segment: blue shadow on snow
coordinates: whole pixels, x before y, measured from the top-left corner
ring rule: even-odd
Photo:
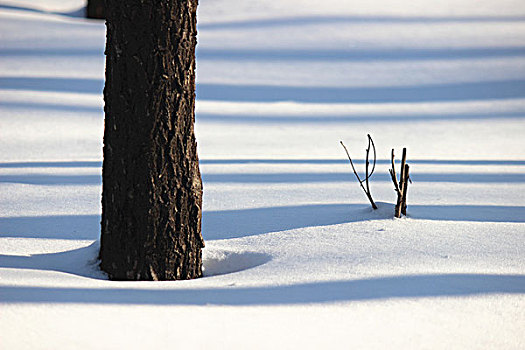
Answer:
[[[256,50],[222,49],[213,49],[199,48],[197,51],[197,60],[259,61],[263,62],[274,61],[322,61],[333,62],[337,61],[346,62],[396,61],[448,60],[467,59],[478,59],[487,58],[525,56],[525,47],[478,47],[476,48],[454,48],[408,49],[342,49],[337,50],[331,49],[315,50],[295,49],[260,49]]]
[[[213,84],[197,84],[197,98],[204,100],[266,102],[279,101],[292,101],[326,103],[339,103],[348,102],[354,103],[365,102],[369,103],[394,102],[454,101],[464,100],[518,98],[525,97],[525,80],[507,80],[503,81],[495,81],[409,86],[361,87],[298,87],[279,85],[275,86],[263,85],[235,85]],[[103,79],[95,79],[62,78],[48,77],[1,77],[0,82],[0,88],[20,90],[73,92],[82,93],[102,93],[104,85]]]
[[[237,164],[330,164],[348,164],[348,160],[344,159],[321,159],[317,158],[307,159],[263,159],[256,158],[250,159],[247,158],[243,159],[200,159],[199,162],[204,165],[211,164],[220,164],[224,165]],[[0,162],[0,168],[76,168],[102,168],[102,161],[31,161],[29,162]],[[501,165],[520,166],[525,165],[525,160],[465,160],[443,159],[411,159],[409,164],[425,164],[448,165]],[[390,159],[378,159],[376,164],[390,164]],[[365,159],[355,159],[355,163],[363,163]],[[399,163],[398,159],[395,163]]]
[[[162,289],[104,288],[71,288],[49,287],[6,286],[0,287],[0,300],[4,303],[71,303],[94,304],[169,305],[272,305],[362,301],[373,300],[446,297],[462,297],[476,295],[499,294],[525,294],[525,275],[497,274],[431,274],[429,275],[415,275],[349,280],[307,283],[279,286],[212,288],[182,288],[188,286],[193,282],[180,283],[172,289],[166,289],[164,284]]]
[[[256,208],[234,210],[212,211],[205,210],[203,214],[202,229],[205,240],[216,240],[238,238],[309,227],[315,227],[363,221],[391,219],[393,215],[393,210],[373,212],[368,205],[360,204],[317,204],[315,205],[306,205]],[[100,233],[100,215],[58,215],[54,216],[41,216],[7,217],[0,218],[0,237],[34,238],[88,240],[98,240]],[[408,210],[410,219],[417,220],[457,221],[476,222],[511,222],[520,223],[525,222],[525,206],[469,205],[409,205]],[[388,206],[392,204],[383,204]]]
[[[261,19],[252,19],[245,21],[238,21],[207,23],[198,23],[199,30],[254,29],[277,27],[281,26],[286,27],[294,26],[317,25],[366,24],[384,23],[382,24],[437,24],[441,23],[445,24],[462,23],[494,23],[517,22],[525,22],[525,16],[368,16],[312,16],[288,17]]]
[[[202,178],[205,183],[268,183],[272,184],[283,183],[322,183],[355,181],[353,173],[347,172],[335,173],[310,172],[306,173],[233,173],[211,174],[203,173]],[[525,183],[525,173],[417,173],[412,176],[413,182],[449,183]],[[101,175],[59,175],[37,174],[21,174],[17,175],[0,175],[0,183],[12,183],[42,185],[100,185],[102,181]],[[375,173],[373,179],[376,182],[391,182],[390,175],[383,173]]]

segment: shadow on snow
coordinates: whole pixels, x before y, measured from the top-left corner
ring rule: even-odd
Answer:
[[[357,87],[301,87],[278,85],[274,86],[266,85],[235,85],[213,84],[197,84],[197,98],[204,100],[269,102],[284,101],[314,102],[319,103],[362,103],[448,101],[493,99],[520,98],[525,97],[525,80],[506,80],[498,81],[440,84],[409,86]],[[7,89],[41,91],[51,91],[101,94],[104,86],[103,80],[95,79],[62,78],[48,77],[1,77],[0,82],[0,87]]]
[[[86,7],[81,8],[67,12],[56,12],[46,11],[41,9],[19,6],[12,5],[0,4],[0,9],[14,10],[30,12],[37,13],[48,14],[59,15],[69,17],[82,18],[86,17]]]
[[[53,271],[76,275],[82,277],[107,280],[107,276],[99,270],[98,263],[99,241],[96,241],[89,245],[81,248],[57,253],[35,254],[28,256],[0,255],[0,268],[27,269],[34,270]],[[271,261],[271,256],[267,254],[247,251],[243,252],[233,252],[218,250],[216,249],[212,250],[206,249],[203,254],[203,265],[204,277],[208,277],[237,272],[253,268]]]
[[[250,159],[246,158],[244,159],[199,159],[200,164],[220,164],[224,165],[239,164],[348,164],[348,160],[344,159],[322,159],[318,158],[306,159],[282,159],[256,158]],[[102,168],[102,161],[30,161],[28,162],[0,162],[0,168]],[[525,165],[525,160],[464,160],[442,159],[411,159],[410,164],[427,164],[450,165],[503,165],[518,166]],[[390,164],[390,159],[378,159],[376,164]],[[362,163],[364,159],[356,159],[355,162]],[[395,163],[399,163],[398,159]]]
[[[376,212],[371,210],[369,206],[362,204],[318,204],[310,205],[255,208],[247,209],[215,211],[204,211],[202,225],[203,236],[207,240],[215,240],[236,238],[310,227],[314,227],[372,220],[392,219],[393,207]],[[98,240],[100,232],[100,215],[58,215],[56,216],[10,217],[0,218],[0,237],[38,238],[57,239]],[[422,220],[489,222],[525,222],[525,206],[469,205],[409,205],[408,213],[411,219]],[[385,207],[394,205],[382,203]]]
[[[433,274],[427,275],[395,276],[391,277],[306,283],[282,286],[211,288],[135,289],[129,288],[70,288],[48,287],[6,286],[0,287],[1,300],[5,303],[62,303],[107,304],[158,305],[263,305],[296,304],[374,300],[441,297],[456,297],[492,294],[525,294],[525,275],[467,274]],[[178,285],[187,286],[190,282]]]
[[[365,15],[359,16],[312,16],[288,17],[261,19],[251,19],[247,21],[238,21],[207,23],[202,23],[198,24],[198,28],[208,30],[243,29],[252,29],[283,26],[287,27],[292,26],[319,25],[363,24],[370,23],[403,24],[424,24],[441,23],[445,24],[460,23],[484,23],[525,22],[525,16],[368,16]]]
[[[215,174],[203,173],[202,178],[205,183],[244,183],[248,184],[259,183],[277,184],[290,183],[326,183],[354,181],[353,173],[348,172],[326,173],[320,172],[291,173],[229,173]],[[417,173],[412,176],[412,181],[421,183],[425,182],[436,183],[525,183],[525,174],[521,173]],[[13,183],[39,185],[100,185],[102,182],[102,176],[97,174],[87,175],[59,175],[37,174],[19,174],[15,175],[0,175],[0,183]],[[391,182],[390,175],[385,173],[376,173],[373,179],[374,182]]]

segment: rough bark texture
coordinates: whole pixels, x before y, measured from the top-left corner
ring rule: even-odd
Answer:
[[[105,1],[107,0],[88,0],[87,3],[86,14],[87,18],[98,19],[105,19]]]
[[[105,118],[100,266],[114,280],[166,280],[195,278],[202,275],[201,248],[205,245],[200,232],[201,226],[202,184],[199,168],[194,128],[196,22],[197,0],[125,0],[106,0],[107,47],[106,52]]]

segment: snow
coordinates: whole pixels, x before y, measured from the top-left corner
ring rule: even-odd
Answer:
[[[104,23],[79,17],[83,0],[0,1],[0,345],[1,349],[140,348],[335,348],[404,349],[408,348],[517,349],[525,348],[525,141],[525,7],[521,1],[334,1],[202,1],[199,5],[197,132],[205,192],[203,221],[205,277],[197,280],[166,282],[109,282],[96,266],[99,235],[103,117]],[[398,156],[406,145],[413,183],[408,190],[408,218],[393,219],[395,195],[388,174],[390,149],[395,148]],[[370,189],[380,209],[373,211],[353,176],[339,141],[343,140],[361,169],[368,132],[375,138],[379,162]]]

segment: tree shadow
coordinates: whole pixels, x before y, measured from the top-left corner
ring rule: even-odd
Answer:
[[[19,6],[3,4],[0,4],[0,9],[15,10],[29,12],[45,14],[49,14],[58,15],[75,18],[86,18],[86,7],[82,7],[78,9],[64,12],[46,11],[41,9]]]
[[[197,51],[197,60],[259,61],[261,62],[278,61],[321,61],[334,62],[338,61],[347,62],[368,62],[372,61],[443,60],[474,59],[505,57],[511,56],[514,57],[525,56],[525,47],[487,47],[465,48],[452,48],[435,48],[427,49],[419,48],[415,49],[411,48],[399,49],[325,49],[321,50],[293,49],[215,49],[199,48]]]
[[[11,77],[7,76],[0,78],[0,87],[5,89],[18,90],[44,91],[65,92],[85,93],[98,94],[102,94],[104,86],[104,80],[100,79],[84,78],[51,77]]]
[[[394,205],[389,203],[376,202],[380,209],[375,211],[370,206],[361,204],[327,204],[260,208],[218,211],[205,211],[203,215],[202,228],[205,240],[211,240],[230,239],[310,227],[316,227],[363,221],[393,219]],[[408,205],[409,218],[420,220],[453,221],[482,222],[525,222],[525,206],[464,205]]]
[[[196,122],[233,123],[264,124],[295,123],[312,124],[323,123],[321,124],[333,123],[396,123],[444,121],[475,120],[520,119],[525,118],[525,111],[521,112],[493,112],[477,111],[479,112],[459,113],[433,114],[409,115],[398,116],[396,115],[369,115],[363,116],[347,115],[328,115],[318,116],[314,115],[308,116],[274,115],[223,114],[201,113],[197,113],[196,118]]]
[[[339,182],[356,181],[351,172],[334,172],[330,173],[320,172],[295,172],[291,173],[226,173],[214,174],[202,173],[203,182],[214,183],[310,183]],[[456,183],[525,183],[525,173],[417,173],[410,177],[415,182],[423,183],[421,182],[441,183],[445,182]],[[374,173],[373,182],[391,182],[391,178],[389,174],[385,173]],[[0,177],[1,183],[4,177]]]
[[[246,159],[199,159],[200,164],[219,164],[224,165],[247,164],[341,164],[348,164],[348,160],[344,159],[322,159],[318,158],[298,159],[245,158]],[[102,168],[102,161],[31,161],[29,162],[0,162],[0,168]],[[520,166],[525,165],[525,160],[496,160],[481,159],[477,160],[447,159],[411,159],[409,163],[414,164],[449,165],[466,165],[470,166],[475,165],[501,165]],[[391,159],[377,159],[377,164],[391,164]],[[364,162],[364,159],[356,159],[355,162]],[[396,163],[401,162],[396,159]]]
[[[354,181],[352,173],[346,172],[313,172],[267,173],[221,173],[217,174],[202,172],[202,178],[205,183],[267,183],[271,184],[284,183],[321,183]],[[519,173],[417,173],[411,177],[414,182],[447,183],[525,183],[525,174]],[[97,174],[87,175],[60,175],[38,174],[19,174],[15,175],[0,175],[0,183],[12,183],[38,185],[101,185],[102,181],[102,176]],[[390,175],[385,173],[374,173],[373,182],[391,182]]]
[[[394,204],[378,202],[379,210],[375,211],[367,204],[321,204],[256,208],[232,210],[212,211],[203,211],[202,230],[205,240],[217,240],[239,238],[308,227],[316,227],[373,220],[386,220],[393,219]],[[0,237],[35,238],[86,240],[98,240],[100,233],[100,215],[58,215],[56,216],[10,217],[0,218]],[[408,205],[409,219],[418,220],[481,222],[501,222],[520,223],[525,222],[525,206],[471,205]]]
[[[0,168],[102,168],[102,162],[100,161],[33,161],[29,162],[0,162]]]
[[[35,270],[56,271],[88,278],[99,279],[107,279],[104,273],[98,268],[98,263],[97,259],[99,248],[99,241],[96,241],[85,247],[58,253],[39,254],[35,254],[28,256],[4,255],[0,255],[0,268],[28,269]]]
[[[53,57],[58,56],[74,56],[89,57],[93,59],[104,59],[104,49],[101,47],[73,47],[67,48],[48,46],[50,47],[36,47],[14,48],[5,48],[0,51],[0,57],[4,56],[49,56]],[[72,79],[70,78],[61,78],[64,79]],[[85,80],[92,80],[90,79],[82,79]],[[86,92],[84,91],[76,91],[79,92]]]
[[[80,248],[57,253],[35,254],[28,256],[8,255],[0,254],[0,268],[23,269],[48,271],[61,272],[87,278],[107,280],[107,276],[100,269],[98,265],[98,254],[100,247],[100,241],[96,240],[90,245]],[[206,249],[203,253],[203,267],[204,277],[209,277],[238,272],[256,267],[265,264],[271,260],[271,256],[267,254],[247,251],[241,252],[237,252],[225,251],[217,249]]]
[[[73,105],[63,105],[55,103],[40,103],[28,101],[22,102],[11,102],[2,102],[1,107],[12,110],[36,110],[48,112],[52,111],[55,112],[83,113],[92,113],[103,114],[104,112],[102,106],[95,106]],[[53,112],[53,116],[55,115]]]
[[[409,102],[454,101],[517,98],[525,97],[525,80],[506,80],[504,81],[494,81],[463,83],[435,84],[411,86],[391,86],[371,87],[367,86],[351,87],[317,87],[274,85],[253,85],[197,84],[197,98],[204,100],[267,102],[292,101],[318,103],[366,103]]]
[[[395,86],[373,87],[366,86],[354,87],[313,87],[277,85],[257,85],[197,84],[197,98],[203,100],[268,102],[289,101],[324,103],[360,103],[446,101],[517,98],[525,97],[525,80],[504,80],[498,81],[421,85],[413,86]],[[15,90],[52,91],[102,94],[104,85],[103,79],[62,78],[51,77],[1,77],[0,82],[0,87]]]
[[[100,223],[101,219],[100,215],[55,215],[53,216],[35,216],[3,217],[0,218],[0,237],[32,238],[47,239],[93,240],[98,240],[100,236]]]
[[[347,16],[312,16],[288,17],[261,19],[251,19],[247,21],[238,21],[207,23],[199,23],[198,27],[202,30],[249,29],[256,29],[283,26],[287,27],[294,26],[317,25],[329,25],[378,23],[391,24],[418,24],[441,23],[445,24],[458,23],[482,23],[521,22],[525,22],[525,16],[372,16],[368,15],[356,16]]]
[[[453,297],[498,294],[525,294],[525,275],[465,274],[431,274],[425,275],[399,276],[364,279],[306,283],[280,286],[213,288],[186,288],[190,282],[182,284],[172,284],[173,289],[166,289],[166,284],[162,284],[163,289],[103,288],[69,288],[47,287],[6,286],[0,287],[1,300],[5,303],[61,303],[140,305],[227,305],[235,306],[250,305],[274,305],[364,301],[394,299],[407,299]]]
[[[202,231],[205,240],[214,240],[238,238],[309,227],[324,226],[375,219],[387,219],[389,214],[382,212],[376,212],[364,205],[332,204],[320,204],[318,205],[286,206],[216,211],[204,211],[202,222]]]
[[[13,183],[37,185],[58,185],[62,186],[71,185],[101,185],[102,181],[102,176],[97,174],[89,175],[59,175],[37,174],[19,174],[17,175],[0,175],[0,183]]]
[[[408,217],[414,219],[444,221],[456,221],[479,222],[525,223],[525,206],[509,206],[487,205],[412,205],[408,204]]]
[[[292,159],[251,158],[246,158],[244,159],[201,159],[199,163],[206,164],[221,164],[225,165],[240,164],[348,164],[348,159],[324,159],[316,158],[300,159],[296,158]],[[448,165],[505,165],[518,166],[525,165],[525,160],[496,160],[481,159],[477,160],[463,159],[411,159],[409,163],[414,164]],[[7,166],[18,167],[17,164],[32,164],[30,163],[0,163],[0,168]],[[376,164],[391,164],[391,159],[377,159]],[[361,163],[366,161],[363,159],[356,159],[355,162]],[[396,159],[396,163],[400,163],[400,161]]]

